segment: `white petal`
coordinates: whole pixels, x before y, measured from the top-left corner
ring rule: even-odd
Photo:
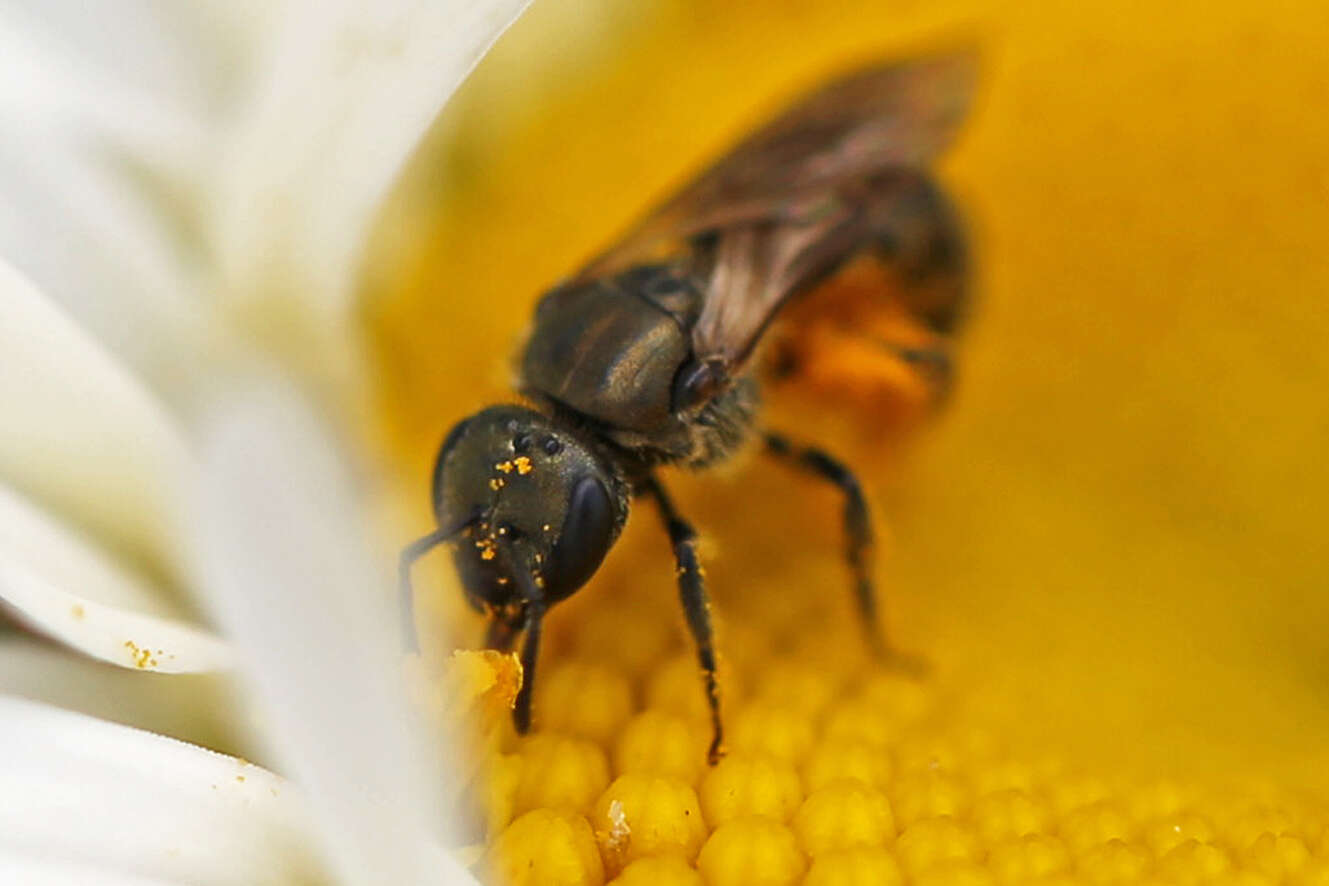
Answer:
[[[239,667],[249,676],[281,766],[308,794],[321,822],[327,851],[348,883],[455,883],[462,873],[438,848],[446,833],[426,812],[444,790],[409,722],[400,669],[401,648],[388,569],[376,568],[366,550],[365,510],[327,433],[292,391],[257,386],[218,405],[202,426],[203,487],[199,504],[201,586],[237,650]]]
[[[207,86],[201,62],[209,49],[198,30],[185,28],[189,15],[159,15],[143,0],[93,7],[68,0],[45,0],[40,4],[0,1],[0,106],[4,123],[20,131],[36,124],[133,153],[143,149],[156,165],[178,166],[187,156],[201,157]],[[189,147],[189,153],[163,153]]]
[[[96,662],[30,636],[14,633],[0,636],[0,695],[19,696],[213,748],[252,756],[252,747],[244,742],[243,731],[252,725],[249,715],[241,706],[232,687],[218,675],[183,675],[151,677]]]
[[[124,667],[171,673],[207,671],[229,667],[232,658],[226,645],[203,630],[163,614],[170,611],[146,583],[118,567],[112,560],[51,520],[14,493],[0,485],[0,599],[26,624],[89,656]]]
[[[261,768],[181,742],[23,700],[0,697],[0,825],[0,859],[30,866],[43,859],[96,869],[110,875],[184,881],[196,884],[278,884],[310,880],[315,870],[307,850],[304,802],[286,782]]]
[[[278,295],[298,299],[309,320],[335,322],[347,306],[367,229],[386,190],[441,107],[502,31],[521,13],[529,0],[383,0],[374,4],[354,0],[308,0],[292,3],[270,48],[265,76],[224,152],[216,208],[216,241],[233,292],[253,299]]]
[[[0,478],[47,509],[73,521],[119,548],[169,571],[177,558],[180,494],[189,460],[183,439],[161,405],[142,385],[18,273],[0,259],[0,298],[4,319],[0,326],[0,354],[4,354],[4,371],[0,373],[0,415],[4,415],[4,433],[0,435]]]
[[[171,881],[110,872],[99,866],[74,863],[63,860],[28,856],[0,851],[0,883],[12,883],[27,886],[169,886],[183,881]]]
[[[201,296],[179,215],[187,210],[175,204],[170,215],[160,203],[170,201],[158,174],[155,189],[144,189],[147,173],[133,175],[121,156],[109,157],[101,146],[86,143],[87,132],[71,138],[54,129],[0,116],[0,256],[6,257],[48,297],[56,301],[109,351],[159,391],[174,392],[218,334],[209,312],[216,307]]]
[[[181,57],[199,57],[162,36],[164,16],[147,16],[147,3],[93,10],[61,0],[0,6],[0,251],[103,342],[110,351],[138,371],[166,384],[197,354],[210,329],[193,281],[191,245],[182,232],[182,218],[191,211],[190,179],[198,175],[205,159],[205,123],[182,96],[167,94],[194,79],[180,73]]]
[[[171,673],[210,671],[230,667],[230,649],[214,636],[181,620],[181,611],[163,590],[127,569],[75,531],[59,523],[16,492],[0,482],[0,602],[30,627],[90,656],[122,667]]]
[[[143,577],[125,568],[81,534],[44,512],[21,494],[0,483],[0,563],[13,563],[38,574],[43,581],[79,596],[82,600],[150,615],[173,616],[182,614],[164,591]],[[0,599],[6,595],[0,586]]]
[[[0,0],[0,256],[6,257],[156,391],[174,396],[182,391],[203,354],[222,345],[214,300],[206,298],[206,244],[198,242],[198,225],[224,97],[234,103],[235,73],[243,59],[214,13],[191,4],[161,4],[153,0],[127,0],[106,7],[68,0],[33,3]]]

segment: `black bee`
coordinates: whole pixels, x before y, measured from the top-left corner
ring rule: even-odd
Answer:
[[[662,464],[703,468],[725,458],[756,431],[769,453],[827,479],[841,489],[855,590],[870,642],[882,656],[892,655],[879,625],[869,559],[872,534],[865,501],[853,474],[835,458],[757,427],[758,364],[753,351],[784,307],[829,282],[851,259],[881,262],[903,283],[879,294],[934,336],[928,347],[879,342],[941,393],[949,378],[948,342],[964,308],[967,256],[963,227],[926,166],[951,140],[967,108],[976,66],[970,54],[955,54],[869,68],[818,89],[748,138],[569,280],[543,295],[520,364],[520,390],[531,406],[490,406],[456,425],[441,445],[433,475],[432,497],[438,528],[405,548],[400,560],[408,635],[414,643],[409,578],[411,563],[438,544],[454,540],[454,561],[470,604],[490,617],[487,646],[507,651],[524,632],[521,660],[525,677],[513,711],[517,731],[527,731],[542,623],[547,610],[590,580],[621,531],[633,497],[653,498],[672,542],[683,609],[696,645],[713,722],[712,763],[722,752],[722,731],[709,604],[696,554],[694,530],[679,513],[654,472]]]

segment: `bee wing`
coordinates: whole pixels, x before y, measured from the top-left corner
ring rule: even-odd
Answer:
[[[731,366],[745,357],[771,317],[786,298],[861,243],[873,194],[867,180],[894,168],[923,166],[950,143],[967,108],[976,76],[976,54],[963,52],[874,67],[841,78],[805,97],[748,138],[635,226],[627,235],[576,275],[583,281],[647,261],[687,244],[702,244],[704,270],[709,276],[708,298],[693,334],[698,357],[718,357]]]

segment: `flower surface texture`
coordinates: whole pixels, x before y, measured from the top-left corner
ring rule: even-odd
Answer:
[[[919,682],[871,665],[852,606],[834,493],[749,453],[716,471],[662,475],[698,528],[718,625],[728,755],[713,769],[703,759],[709,734],[697,670],[679,611],[668,546],[645,502],[593,582],[549,614],[531,736],[493,738],[476,777],[476,871],[496,883],[1311,883],[1326,877],[1329,714],[1321,637],[1329,618],[1321,530],[1329,521],[1329,473],[1318,454],[1326,440],[1325,266],[1316,257],[1329,242],[1329,127],[1307,110],[1326,94],[1324,9],[1306,2],[1254,10],[1235,3],[1067,4],[776,2],[764,5],[659,3],[551,82],[517,83],[520,60],[498,49],[458,97],[459,133],[433,156],[455,188],[442,211],[399,194],[423,219],[412,235],[385,231],[372,289],[386,441],[402,471],[404,537],[428,527],[424,478],[450,424],[485,404],[512,400],[508,367],[539,295],[788,98],[855,63],[964,40],[980,45],[984,66],[973,116],[938,171],[969,219],[975,242],[976,300],[958,351],[958,390],[934,424],[898,450],[870,446],[853,411],[774,390],[762,416],[771,426],[839,453],[865,476],[880,529],[878,576],[893,640],[934,665]],[[466,613],[446,555],[416,573],[426,672],[483,635],[479,620]]]
[[[1326,669],[1329,384],[1329,159],[1329,8],[1322,3],[1012,4],[987,0],[538,1],[495,2],[55,3],[0,2],[0,796],[0,883],[981,884],[1329,884],[1329,673]],[[429,464],[450,425],[484,405],[515,400],[510,369],[537,297],[790,97],[856,64],[959,44],[977,47],[981,77],[971,118],[936,170],[973,232],[975,298],[957,349],[957,388],[934,421],[906,440],[880,441],[852,386],[768,387],[762,423],[841,456],[859,472],[874,509],[883,621],[894,644],[931,665],[914,678],[872,660],[852,604],[836,494],[749,451],[713,471],[661,475],[697,527],[717,628],[727,753],[712,767],[700,675],[682,621],[668,545],[644,502],[594,580],[548,615],[530,735],[515,735],[507,710],[522,677],[511,657],[474,652],[484,631],[441,552],[414,573],[421,654],[401,657],[393,574],[400,545],[430,529]],[[849,350],[835,372],[861,381]]]

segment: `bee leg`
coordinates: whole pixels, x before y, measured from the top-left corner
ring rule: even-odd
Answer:
[[[923,664],[894,650],[888,642],[879,616],[876,590],[872,577],[872,553],[874,538],[867,503],[858,480],[848,467],[830,455],[818,449],[798,446],[781,434],[766,431],[762,437],[769,453],[836,485],[845,496],[843,519],[846,535],[846,557],[853,576],[855,594],[870,649],[880,659],[899,666],[907,671],[916,672],[924,669]]]
[[[524,636],[520,659],[522,667],[522,683],[516,697],[513,712],[513,720],[516,731],[520,734],[526,734],[530,730],[533,687],[535,680],[543,617],[546,609],[544,601],[530,601],[526,608],[524,624]]]
[[[403,634],[408,651],[418,651],[418,639],[414,619],[413,591],[411,585],[411,569],[415,561],[446,540],[456,532],[440,528],[410,543],[401,553],[399,563],[399,587]]]
[[[708,760],[713,766],[723,756],[723,736],[713,632],[710,615],[710,601],[704,585],[703,576],[696,554],[696,533],[692,526],[681,517],[666,492],[654,477],[648,477],[646,488],[655,499],[671,541],[676,561],[679,590],[689,629],[696,643],[699,662],[703,673],[705,690],[712,720],[712,741],[708,750]]]
[[[966,230],[960,215],[941,186],[926,171],[898,169],[885,173],[874,182],[878,196],[870,210],[877,249],[885,260],[899,269],[906,285],[902,295],[912,315],[922,319],[933,331],[943,335],[953,334],[962,323],[970,307],[968,282],[972,263]]]
[[[892,348],[904,363],[925,374],[933,391],[933,405],[937,407],[943,405],[948,398],[953,386],[954,376],[954,366],[950,351],[943,346],[921,347],[892,344]]]

